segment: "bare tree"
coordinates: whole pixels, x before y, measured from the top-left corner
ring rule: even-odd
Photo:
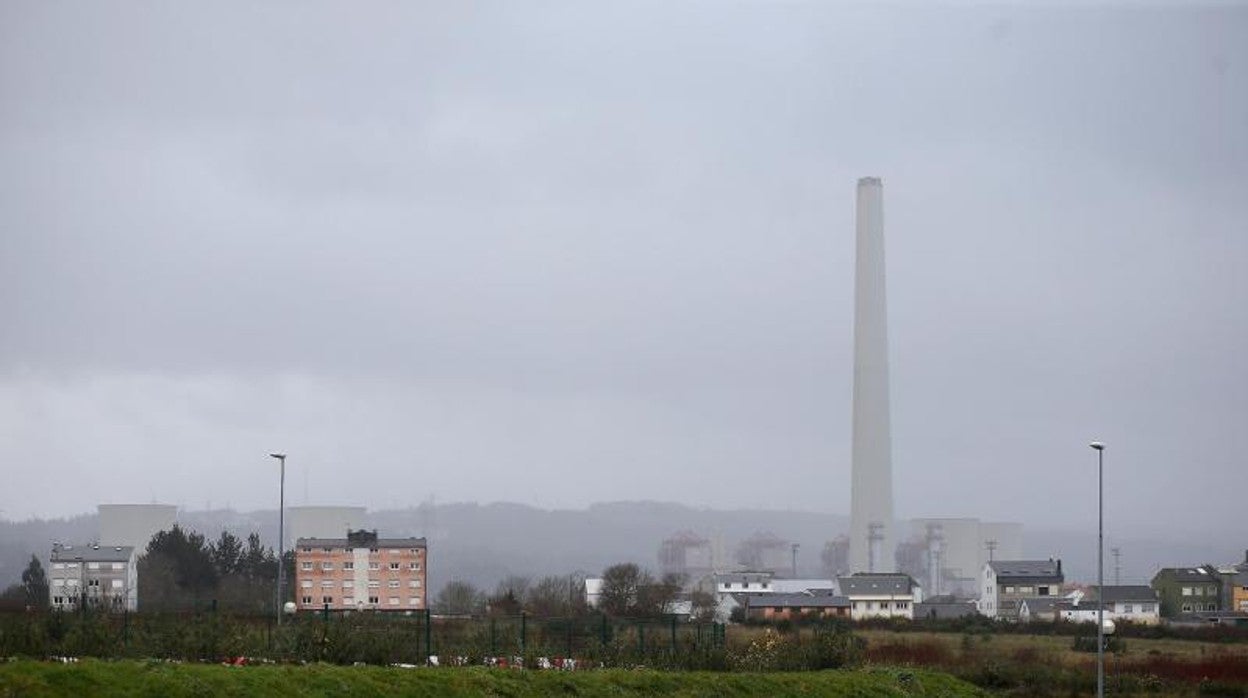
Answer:
[[[469,582],[456,580],[447,583],[438,594],[434,604],[434,609],[443,614],[463,615],[480,613],[486,603],[484,594]]]

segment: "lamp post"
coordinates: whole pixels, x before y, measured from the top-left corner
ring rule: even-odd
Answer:
[[[277,584],[275,592],[275,607],[277,618],[277,625],[280,626],[282,622],[284,593],[284,478],[286,453],[271,453],[270,456],[280,461],[279,509],[279,534],[277,563],[278,567]]]
[[[1106,445],[1097,441],[1092,441],[1088,446],[1097,451],[1098,465],[1098,566],[1097,631],[1097,698],[1104,698],[1104,605],[1103,582],[1103,452]]]

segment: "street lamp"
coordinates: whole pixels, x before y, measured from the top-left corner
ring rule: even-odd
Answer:
[[[286,453],[270,453],[270,457],[277,459],[280,463],[279,512],[279,534],[277,563],[278,567],[275,607],[277,618],[277,625],[281,626],[284,593],[284,478]]]
[[[1105,631],[1103,581],[1103,453],[1106,445],[1098,441],[1093,441],[1088,446],[1097,451],[1098,461],[1098,572],[1097,625],[1097,698],[1104,698],[1104,639]]]

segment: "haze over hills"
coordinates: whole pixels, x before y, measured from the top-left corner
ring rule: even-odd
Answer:
[[[710,540],[723,560],[732,561],[737,543],[760,531],[800,544],[797,573],[802,576],[822,575],[820,554],[826,542],[848,530],[848,518],[840,514],[740,509],[701,509],[673,503],[643,501],[598,503],[583,509],[543,509],[519,503],[424,503],[410,508],[370,511],[366,525],[392,536],[424,535],[430,539],[430,585],[435,591],[451,579],[462,579],[490,589],[506,575],[538,576],[577,573],[593,575],[614,562],[631,561],[656,569],[660,541],[679,530],[691,530]],[[1157,567],[1243,560],[1242,540],[1171,539],[1141,535],[1107,539],[1106,576],[1111,579],[1115,568],[1107,550],[1114,545],[1123,549],[1122,582],[1146,583]],[[98,534],[96,514],[68,518],[17,522],[0,520],[0,586],[18,582],[31,553],[45,559],[52,541],[89,542]],[[1088,581],[1094,579],[1096,532],[1049,529],[1024,529],[1024,556],[1042,558],[1061,556],[1069,581]],[[242,536],[257,530],[270,545],[276,538],[276,510],[244,512],[223,509],[180,511],[178,522],[213,539],[224,529]]]

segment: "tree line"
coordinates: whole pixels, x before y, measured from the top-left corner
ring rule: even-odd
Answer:
[[[433,610],[438,613],[452,615],[517,615],[523,613],[541,617],[578,616],[598,611],[619,618],[653,618],[675,613],[677,601],[688,601],[691,615],[697,620],[708,620],[714,615],[715,599],[713,593],[698,590],[684,592],[687,581],[680,575],[666,575],[660,578],[635,563],[618,563],[603,570],[596,607],[591,608],[587,602],[584,581],[573,575],[542,577],[534,583],[530,577],[512,576],[500,581],[492,593],[487,593],[467,581],[455,580],[445,584],[434,601]]]

